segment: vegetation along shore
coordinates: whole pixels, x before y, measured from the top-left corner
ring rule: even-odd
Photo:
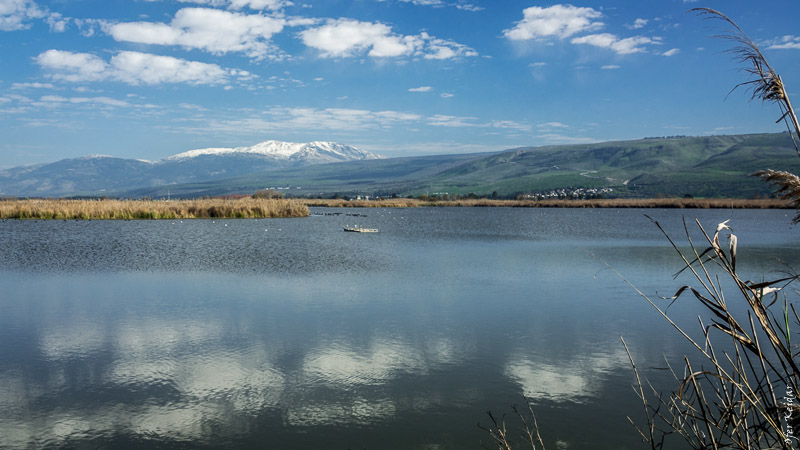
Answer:
[[[414,198],[393,198],[395,199],[371,200],[313,199],[298,199],[305,205],[315,207],[526,207],[559,208],[683,208],[704,209],[711,208],[734,209],[787,209],[792,207],[787,200],[773,199],[676,198],[626,199],[573,199],[525,200],[477,199],[443,200],[422,200]]]
[[[178,200],[124,200],[102,199],[97,200],[53,199],[7,199],[0,202],[0,219],[108,219],[113,220],[158,219],[229,218],[281,218],[304,217],[310,215],[308,207],[521,207],[568,208],[708,208],[741,209],[792,208],[788,201],[777,199],[695,199],[673,198],[641,199],[544,200],[516,200],[470,199],[443,201],[428,201],[404,198],[375,200],[307,199],[214,198],[210,199]]]
[[[114,219],[119,220],[142,219],[181,219],[204,218],[275,218],[304,217],[310,214],[307,206],[294,200],[242,198],[238,199],[205,199],[161,201],[157,200],[113,200],[31,199],[9,200],[0,201],[0,219]]]

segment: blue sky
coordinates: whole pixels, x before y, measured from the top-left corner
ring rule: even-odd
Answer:
[[[596,0],[567,3],[499,0],[0,0],[0,168],[95,154],[156,160],[194,148],[247,146],[270,139],[298,142],[334,141],[391,157],[496,150],[521,146],[575,143],[669,135],[700,135],[782,131],[776,106],[750,100],[747,91],[727,92],[745,77],[723,51],[730,43],[709,37],[721,31],[722,22],[704,20],[686,11],[699,6],[719,9],[736,21],[760,47],[800,103],[800,1],[775,0],[766,8],[751,0],[686,1]]]

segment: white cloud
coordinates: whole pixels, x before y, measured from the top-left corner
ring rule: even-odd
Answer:
[[[786,35],[776,40],[770,45],[766,48],[773,49],[800,49],[800,37],[790,35]]]
[[[122,52],[111,58],[111,63],[118,73],[117,77],[122,81],[132,84],[151,84],[174,83],[205,84],[214,84],[226,81],[227,72],[217,65],[179,59],[171,57],[135,52]]]
[[[45,17],[48,14],[43,10],[32,0],[0,0],[0,31],[11,31],[30,28],[30,24],[26,23],[31,19],[37,19]]]
[[[243,53],[255,59],[276,58],[278,51],[270,41],[273,35],[282,31],[286,20],[255,14],[249,15],[233,12],[204,8],[185,8],[178,11],[170,24],[146,22],[119,23],[108,27],[108,32],[115,40],[155,45],[177,45],[187,48],[201,49],[218,55],[232,52]]]
[[[506,129],[520,131],[525,132],[529,132],[533,129],[531,125],[508,120],[499,120],[493,121],[490,125],[490,127],[500,129]]]
[[[672,48],[674,49],[671,49],[662,53],[662,56],[667,56],[667,57],[676,55],[677,54],[680,52],[680,49],[676,48]]]
[[[78,19],[76,18],[71,20],[77,27],[81,34],[85,37],[90,37],[94,36],[98,28],[107,32],[112,24],[108,21],[95,19]]]
[[[396,111],[375,111],[340,108],[330,108],[322,109],[297,107],[293,108],[277,107],[263,112],[257,116],[227,120],[213,120],[198,130],[184,130],[188,132],[195,131],[206,132],[210,130],[217,132],[238,135],[244,132],[259,133],[293,130],[315,130],[356,131],[368,129],[375,129],[388,128],[398,124],[404,124],[421,120],[422,116]]]
[[[480,11],[484,10],[484,8],[473,4],[456,4],[455,6],[457,9],[474,12]]]
[[[576,7],[571,5],[558,4],[550,7],[542,7],[534,6],[527,8],[523,11],[524,18],[511,29],[504,30],[504,36],[511,40],[528,40],[552,37],[563,39],[582,32],[591,31],[603,27],[603,23],[593,20],[602,17],[602,13],[591,8]]]
[[[433,88],[429,86],[419,86],[421,87],[407,89],[410,92],[429,92],[433,90]]]
[[[445,115],[435,115],[428,118],[428,125],[435,126],[460,128],[467,127],[483,127],[484,125],[474,122],[478,119],[474,117],[461,117]]]
[[[538,127],[543,128],[568,128],[568,125],[564,124],[563,123],[554,121],[555,122],[550,122],[544,123],[537,125]]]
[[[45,16],[45,12],[39,8],[33,0],[0,0],[0,31],[7,31],[22,30],[31,26],[26,22],[31,19],[39,19]]]
[[[346,57],[355,55],[369,49],[369,56],[400,56],[407,55],[417,50],[422,44],[420,39],[410,36],[400,36],[392,34],[391,27],[380,23],[372,23],[346,19],[334,20],[320,27],[306,30],[300,33],[301,38],[307,46],[321,50],[324,57]]]
[[[39,105],[48,103],[55,104],[67,103],[76,104],[89,104],[102,105],[116,107],[129,107],[134,106],[128,102],[107,97],[67,97],[48,95],[50,96],[42,96],[39,101]]]
[[[632,25],[627,25],[627,28],[632,29],[638,29],[642,28],[648,24],[649,20],[640,18],[637,18]]]
[[[215,7],[226,7],[232,9],[241,9],[247,7],[256,10],[278,10],[293,4],[292,2],[283,0],[177,0],[182,3],[190,3],[207,5]]]
[[[34,0],[0,0],[0,31],[11,31],[27,29],[31,26],[30,21],[36,19],[43,19],[49,26],[51,31],[56,32],[64,32],[70,19],[64,18],[61,14],[49,12],[47,8],[40,7]]]
[[[60,13],[50,13],[44,21],[49,25],[51,31],[56,32],[62,32],[66,31],[67,25],[69,23],[69,19],[65,19]]]
[[[411,3],[415,5],[430,6],[434,6],[438,7],[445,6],[445,3],[441,0],[400,0],[401,2],[406,3]]]
[[[614,70],[619,69],[622,67],[618,65],[604,65],[600,68],[603,70]]]
[[[477,56],[477,52],[470,48],[454,42],[433,37],[424,32],[416,36],[394,34],[390,26],[377,22],[363,22],[351,19],[328,20],[323,26],[307,29],[301,32],[300,36],[305,45],[321,51],[321,57],[351,57],[367,53],[370,57],[382,58],[412,56],[421,56],[427,59],[453,59],[451,58]]]
[[[89,81],[99,81],[107,78],[111,75],[108,71],[109,65],[98,56],[86,53],[75,53],[57,50],[49,50],[42,53],[36,57],[36,62],[41,66],[47,69],[57,71],[51,76],[55,79],[72,82]]]
[[[570,43],[577,44],[587,44],[602,48],[607,48],[612,50],[621,55],[644,52],[643,45],[656,43],[657,41],[648,37],[642,36],[638,36],[621,39],[615,35],[608,33],[603,33],[599,34],[594,34],[573,38]]]
[[[224,69],[216,65],[145,53],[126,51],[116,54],[107,62],[95,55],[84,53],[75,53],[57,50],[49,50],[37,56],[36,61],[40,66],[52,72],[49,76],[55,80],[71,82],[120,81],[135,85],[143,84],[184,83],[196,85],[207,84],[219,84],[227,81],[229,76],[235,76],[238,72]]]
[[[454,94],[450,93],[443,93],[439,95],[441,96],[439,97],[444,98],[450,98],[454,97]]]
[[[55,85],[48,83],[30,82],[32,83],[13,83],[11,87],[13,89],[55,89]]]

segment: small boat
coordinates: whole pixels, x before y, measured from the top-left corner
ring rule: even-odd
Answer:
[[[345,226],[344,229],[345,232],[349,232],[370,233],[377,233],[379,229],[369,228],[364,228],[358,225],[354,225],[356,226]]]

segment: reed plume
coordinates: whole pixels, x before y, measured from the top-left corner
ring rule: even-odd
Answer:
[[[800,137],[800,124],[792,106],[784,84],[781,78],[768,62],[759,48],[735,22],[724,14],[711,8],[694,8],[689,11],[714,20],[720,20],[728,24],[731,28],[725,33],[715,37],[733,42],[733,47],[725,51],[733,56],[734,60],[744,65],[741,70],[750,76],[748,80],[738,84],[732,88],[731,92],[740,87],[750,88],[752,95],[751,99],[759,99],[764,102],[775,102],[782,113],[776,123],[784,121],[799,157],[800,151],[796,137]]]
[[[797,209],[798,211],[793,220],[793,224],[800,222],[800,177],[791,173],[783,171],[765,170],[755,172],[755,175],[777,186],[776,194],[780,199],[788,200],[791,207]]]

